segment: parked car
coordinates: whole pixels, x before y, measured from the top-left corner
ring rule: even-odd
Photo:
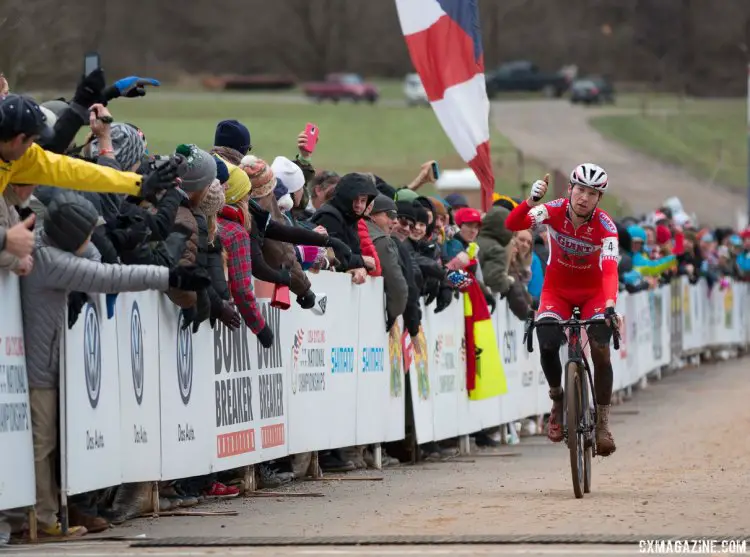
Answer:
[[[570,90],[570,99],[573,104],[582,103],[588,105],[594,104],[611,103],[615,103],[614,88],[611,82],[604,77],[596,76],[590,76],[573,81]]]
[[[336,103],[343,99],[347,99],[356,102],[365,101],[371,103],[375,103],[379,96],[379,91],[374,85],[366,83],[360,75],[349,73],[336,73],[327,75],[325,81],[304,84],[302,87],[304,94],[308,97],[320,102],[327,99]]]
[[[561,97],[568,89],[571,81],[569,75],[561,71],[550,73],[543,72],[533,63],[529,61],[514,61],[503,65],[485,75],[488,98],[492,98],[502,92],[542,92],[549,97]]]
[[[409,106],[413,106],[422,105],[429,106],[429,101],[424,87],[418,74],[415,73],[411,73],[406,75],[404,82],[404,92]]]

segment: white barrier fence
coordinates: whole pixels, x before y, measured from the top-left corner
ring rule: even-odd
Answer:
[[[405,381],[409,381],[418,443],[455,437],[547,412],[550,404],[537,350],[528,354],[523,343],[524,324],[512,315],[502,300],[493,317],[509,393],[483,401],[469,401],[465,385],[464,321],[462,304],[454,303],[440,314],[424,309],[423,334],[412,340],[399,322],[388,335],[385,330],[382,279],[353,287],[347,274],[321,273],[309,277],[320,299],[314,310],[303,310],[295,305],[286,312],[270,307],[267,298],[259,303],[276,336],[273,348],[263,349],[247,329],[231,332],[219,324],[214,331],[205,322],[197,333],[181,329],[178,310],[163,296],[154,292],[118,295],[114,317],[107,319],[104,295],[84,309],[73,329],[66,331],[61,386],[61,429],[63,490],[70,495],[127,482],[166,480],[194,476],[250,465],[291,454],[404,439],[405,427]],[[626,319],[620,352],[613,352],[614,389],[621,390],[637,383],[644,376],[704,350],[749,344],[750,330],[745,316],[750,300],[747,284],[733,283],[727,290],[708,290],[703,282],[692,286],[684,279],[654,291],[622,296],[617,307]],[[0,274],[0,292],[6,304],[0,334],[0,509],[33,505],[35,500],[33,454],[18,283],[17,278]]]

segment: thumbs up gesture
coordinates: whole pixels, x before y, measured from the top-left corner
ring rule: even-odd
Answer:
[[[543,180],[537,180],[532,184],[531,189],[530,196],[528,200],[528,204],[533,207],[539,203],[546,193],[548,188],[549,182],[549,174],[546,174]]]
[[[34,247],[35,239],[33,231],[36,216],[32,214],[23,221],[10,228],[5,231],[5,240],[3,250],[7,251],[19,258],[23,258],[31,255]]]

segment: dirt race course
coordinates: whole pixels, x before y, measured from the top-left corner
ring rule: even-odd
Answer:
[[[506,447],[503,451],[522,453],[516,457],[467,457],[467,461],[424,464],[385,470],[382,482],[300,482],[289,488],[290,492],[323,492],[324,498],[250,498],[218,503],[202,509],[232,509],[240,512],[236,517],[142,519],[112,531],[108,534],[154,538],[199,537],[213,538],[408,535],[433,536],[497,535],[638,536],[739,536],[747,533],[747,491],[750,486],[750,445],[745,437],[750,423],[750,383],[746,377],[750,361],[744,359],[677,372],[637,393],[631,401],[616,408],[611,422],[619,449],[610,459],[595,459],[592,493],[577,501],[573,496],[566,448],[539,437],[526,438],[519,446]],[[556,546],[519,546],[406,548],[363,547],[352,549],[330,547],[284,548],[129,548],[123,543],[110,548],[107,541],[55,545],[54,554],[106,555],[116,551],[121,555],[371,555],[614,555],[637,554],[637,547]],[[24,555],[49,555],[53,547],[14,548]]]
[[[492,122],[514,145],[526,154],[566,174],[581,162],[595,162],[607,169],[613,194],[627,202],[635,212],[646,213],[671,196],[678,196],[689,213],[695,212],[700,222],[734,226],[737,211],[746,209],[747,201],[743,193],[730,191],[719,186],[712,187],[705,181],[692,176],[680,168],[666,164],[635,152],[603,137],[587,122],[589,117],[611,112],[624,113],[621,109],[593,109],[572,105],[566,100],[523,101],[500,101],[492,104],[491,113]]]

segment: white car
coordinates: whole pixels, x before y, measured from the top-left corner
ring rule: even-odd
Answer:
[[[419,76],[415,73],[411,73],[406,75],[404,82],[404,92],[409,106],[424,105],[429,105],[429,103],[426,92]]]

